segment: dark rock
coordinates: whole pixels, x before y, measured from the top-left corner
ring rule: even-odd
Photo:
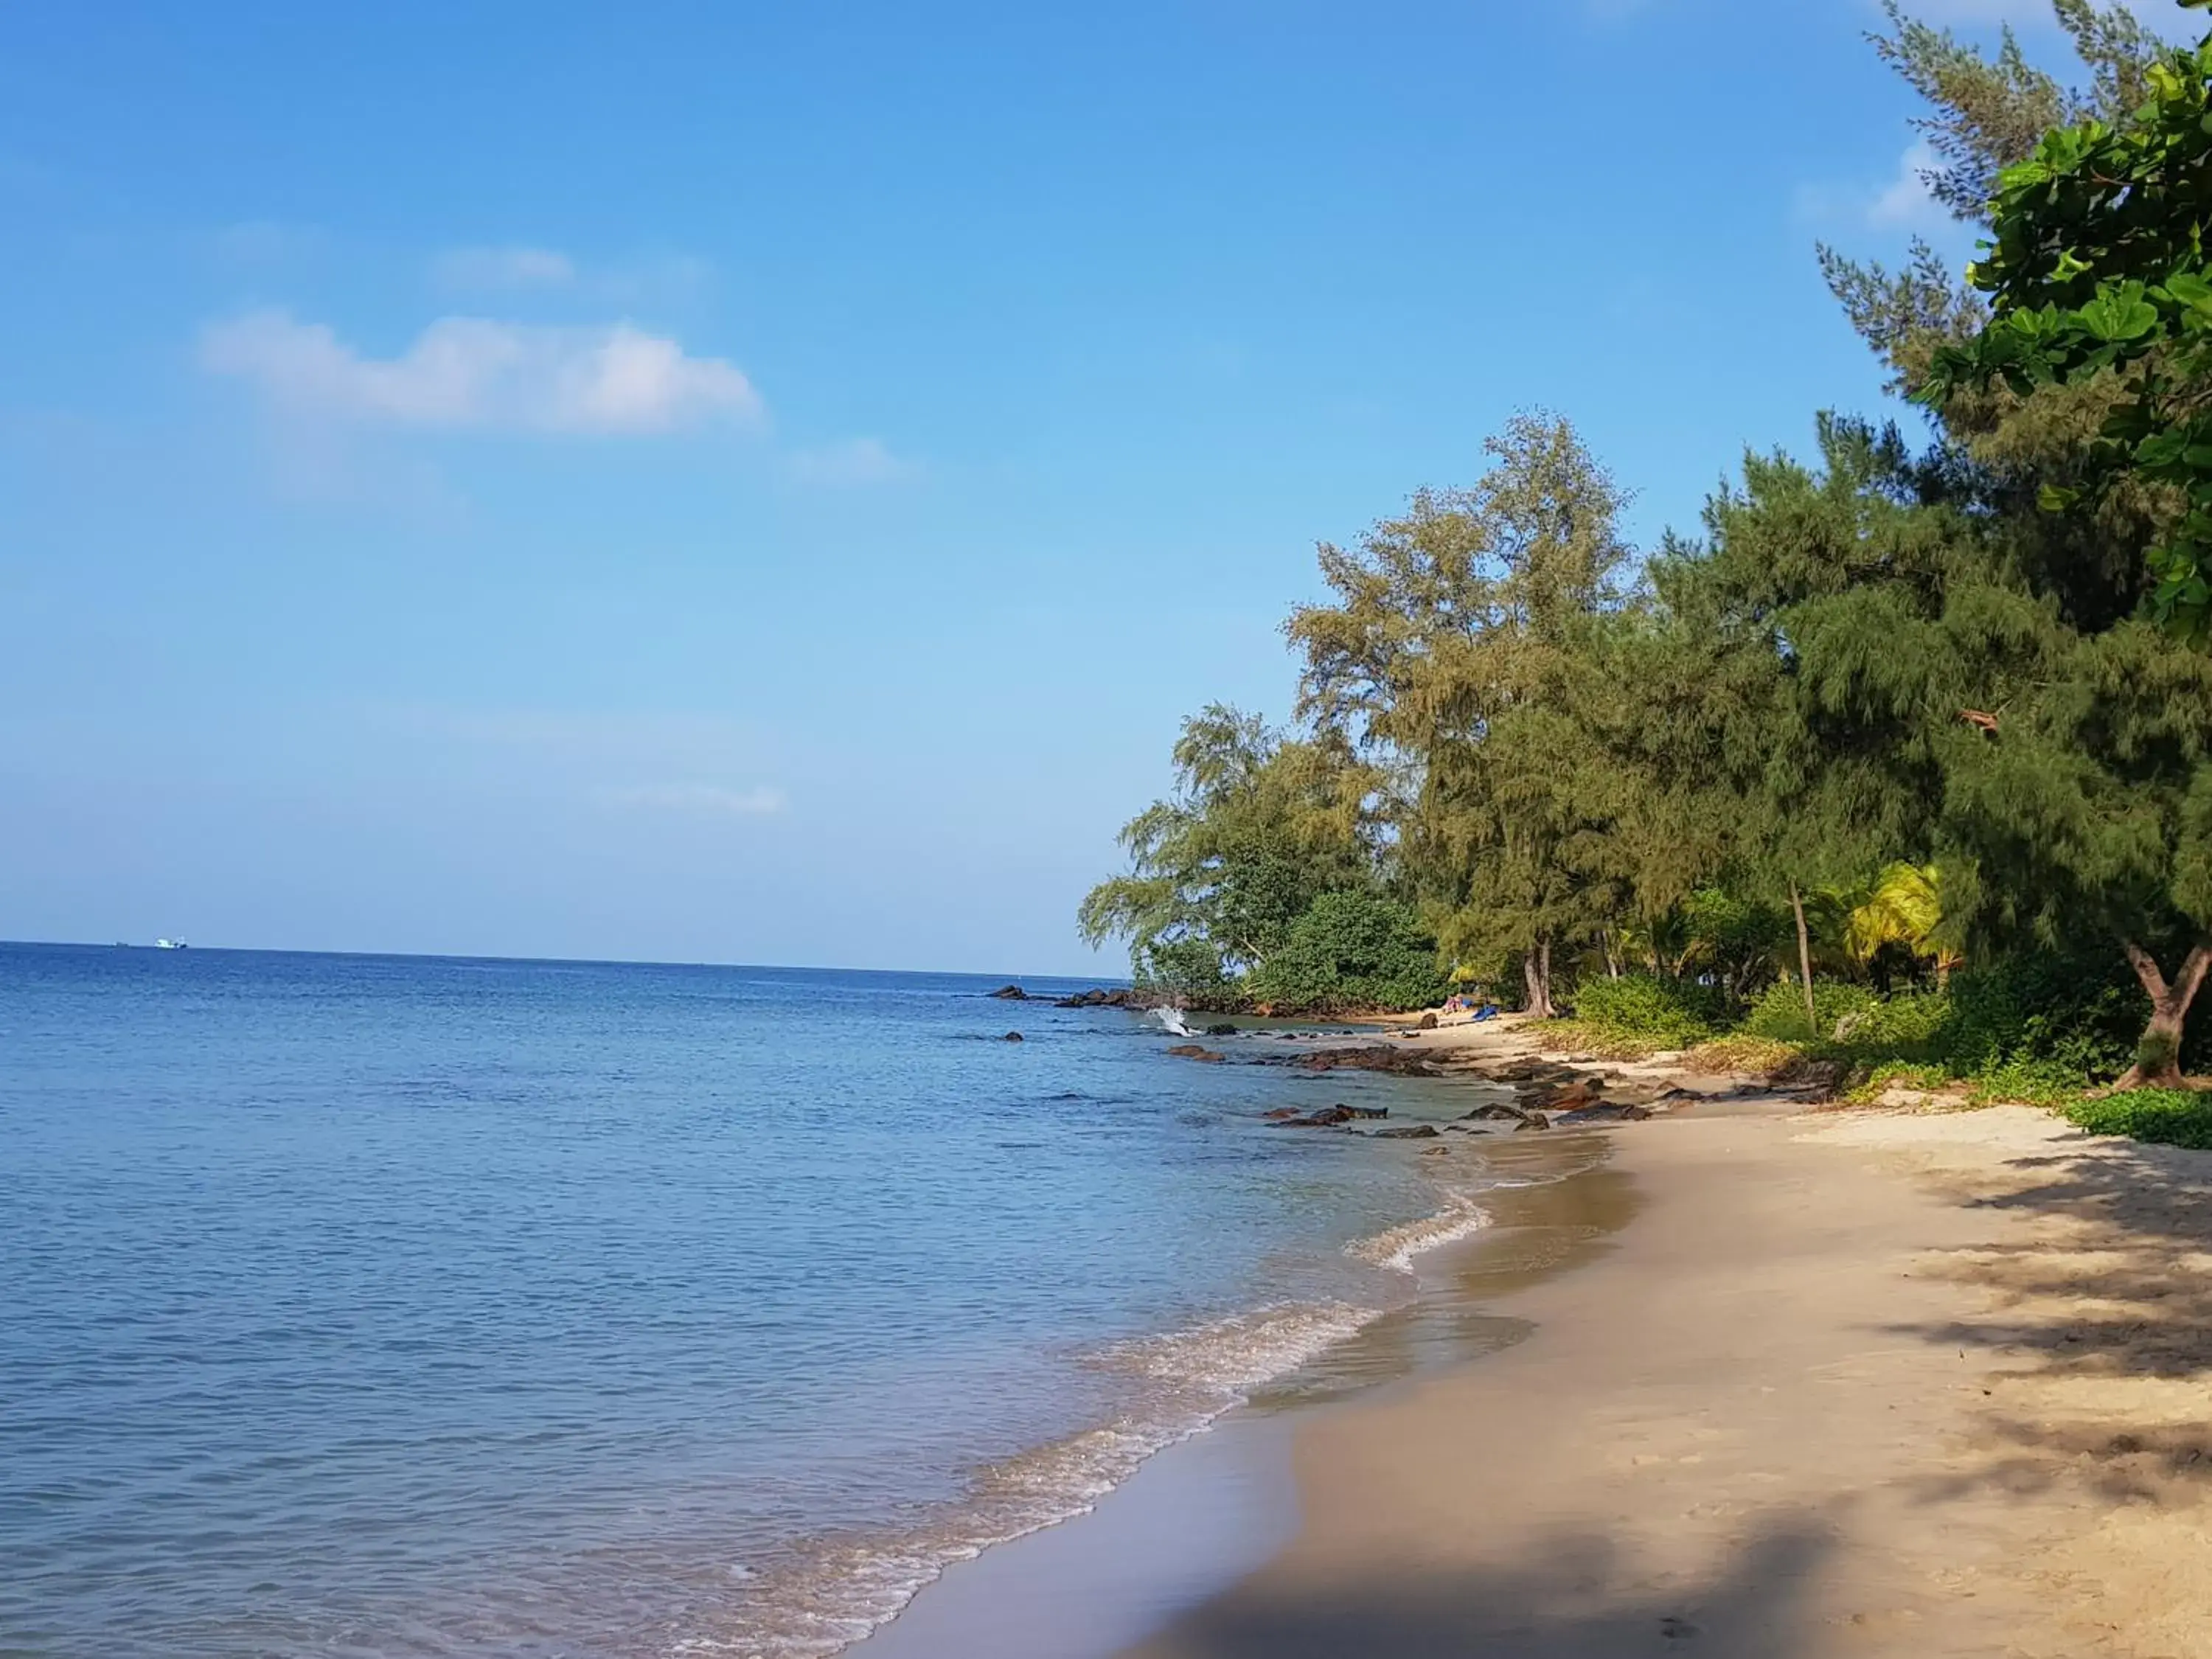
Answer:
[[[1263,1120],[1273,1122],[1279,1122],[1296,1119],[1304,1115],[1297,1108],[1284,1107],[1269,1110],[1262,1115]]]
[[[1319,1073],[1340,1069],[1358,1069],[1423,1077],[1439,1075],[1436,1067],[1421,1056],[1379,1044],[1318,1049],[1297,1057],[1291,1063],[1305,1071]]]
[[[1645,1121],[1654,1115],[1647,1109],[1639,1105],[1601,1103],[1589,1107],[1560,1114],[1551,1120],[1554,1128],[1567,1128],[1598,1124]]]
[[[1009,984],[988,994],[994,1000],[1021,1001],[1030,1000],[1029,995],[1024,988],[1017,984]]]
[[[1211,1037],[1231,1037],[1239,1034],[1240,1028],[1232,1024],[1216,1024],[1203,1028],[1203,1035]]]
[[[1439,1138],[1440,1131],[1432,1124],[1395,1126],[1370,1132],[1370,1138],[1386,1139],[1431,1139]]]
[[[1570,1113],[1593,1107],[1599,1101],[1601,1091],[1595,1079],[1582,1078],[1565,1086],[1547,1090],[1535,1096],[1528,1103],[1533,1109],[1555,1113]]]
[[[1817,1101],[1832,1100],[1841,1090],[1848,1073],[1846,1062],[1837,1060],[1802,1060],[1790,1066],[1780,1081],[1791,1092]]]
[[[1182,1044],[1171,1048],[1166,1051],[1171,1056],[1189,1059],[1201,1063],[1214,1064],[1223,1063],[1226,1057],[1217,1052],[1209,1050],[1198,1044]]]
[[[1339,1103],[1332,1109],[1347,1114],[1351,1119],[1374,1121],[1387,1119],[1389,1115],[1389,1108],[1371,1108],[1352,1107]]]
[[[1146,1005],[1132,992],[1125,988],[1094,989],[1057,1000],[1054,1006],[1063,1008],[1110,1007],[1125,1008]]]
[[[1510,1122],[1522,1128],[1542,1129],[1549,1127],[1549,1121],[1540,1115],[1510,1103],[1496,1103],[1480,1106],[1464,1115],[1461,1121],[1499,1121]]]
[[[1024,1041],[1023,1034],[1018,1031],[1010,1031],[1005,1034],[1002,1041],[1012,1043],[1019,1043]]]
[[[1277,1120],[1272,1127],[1281,1128],[1332,1128],[1338,1127],[1351,1121],[1352,1115],[1348,1108],[1334,1106],[1302,1115]]]

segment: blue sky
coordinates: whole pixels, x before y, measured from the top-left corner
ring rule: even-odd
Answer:
[[[1814,240],[1881,255],[1938,224],[1909,175],[1909,101],[1863,46],[1871,0],[1457,0],[1456,4],[679,5],[224,3],[0,11],[0,201],[9,325],[0,335],[0,937],[810,963],[1026,972],[1103,969],[1073,936],[1074,902],[1115,864],[1115,828],[1161,789],[1178,717],[1214,697],[1286,715],[1295,678],[1278,623],[1315,586],[1312,544],[1351,537],[1421,484],[1468,481],[1486,434],[1524,406],[1565,411],[1632,490],[1638,539],[1683,525],[1744,447],[1803,446],[1818,408],[1875,409],[1880,377],[1819,284]],[[1975,32],[2011,15],[2039,52],[2055,43],[2035,0],[1925,5]]]

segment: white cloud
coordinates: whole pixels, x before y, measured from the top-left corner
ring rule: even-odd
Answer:
[[[786,460],[790,475],[800,483],[827,487],[858,487],[895,483],[920,475],[920,465],[896,455],[879,439],[862,437],[835,444],[794,452]]]
[[[1949,216],[1930,194],[1923,174],[1940,166],[1940,160],[1931,144],[1923,139],[1912,145],[1902,157],[1896,177],[1878,194],[1867,210],[1868,221],[1875,227],[1887,228],[1921,227],[1945,221]]]
[[[433,263],[433,276],[444,287],[474,290],[499,290],[567,286],[578,276],[575,264],[566,254],[545,248],[516,246],[499,247],[457,248],[439,255]]]
[[[780,815],[789,804],[783,790],[766,786],[739,789],[699,783],[623,789],[610,793],[607,798],[613,805],[643,810],[720,817],[754,817]]]
[[[690,356],[674,339],[646,332],[626,322],[589,328],[546,327],[452,316],[431,323],[400,356],[388,360],[364,357],[324,325],[304,323],[281,311],[260,311],[207,327],[201,337],[201,362],[212,373],[244,379],[285,410],[339,420],[410,428],[597,434],[665,431],[719,417],[757,422],[763,413],[761,398],[744,374],[726,360]]]

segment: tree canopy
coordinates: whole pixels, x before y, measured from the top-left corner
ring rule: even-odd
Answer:
[[[2212,291],[2203,246],[2212,205],[2212,46],[2171,50],[2118,7],[2055,0],[2085,77],[2074,88],[2031,62],[2008,31],[1987,54],[1891,5],[1875,50],[1925,100],[1931,193],[1990,236],[1985,258],[1958,274],[1922,244],[1899,270],[1819,253],[1844,310],[1933,423],[1924,441],[1893,423],[1822,413],[1812,458],[1753,453],[1709,500],[1700,527],[1638,558],[1619,527],[1627,495],[1563,416],[1523,414],[1491,440],[1471,484],[1422,489],[1352,545],[1319,548],[1325,599],[1294,611],[1285,628],[1301,672],[1292,732],[1217,707],[1193,719],[1176,749],[1177,788],[1123,831],[1133,866],[1085,901],[1085,936],[1130,938],[1139,977],[1234,1000],[1403,1000],[1455,976],[1480,980],[1541,1015],[1626,974],[1676,989],[1589,997],[1700,1026],[1717,1006],[1781,1005],[1815,1035],[1841,1004],[1820,976],[1915,981],[1968,1008],[1994,1006],[1983,984],[2047,988],[2065,979],[2020,963],[2100,959],[2148,1002],[2128,1082],[2173,1081],[2197,988],[2212,969]]]

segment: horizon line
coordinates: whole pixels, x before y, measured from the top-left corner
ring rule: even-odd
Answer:
[[[816,964],[673,960],[644,957],[531,956],[490,953],[318,949],[222,945],[201,946],[185,941],[179,946],[187,953],[278,955],[404,961],[491,963],[521,965],[647,967],[915,976],[962,977],[1020,983],[1024,979],[1116,985],[1127,984],[1126,979],[1105,975],[1044,972],[1028,974],[945,969],[873,968]],[[0,950],[9,949],[156,951],[163,948],[155,942],[0,939]]]

